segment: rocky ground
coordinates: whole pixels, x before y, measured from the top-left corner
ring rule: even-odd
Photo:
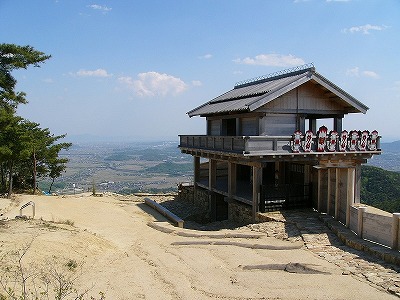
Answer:
[[[39,196],[19,195],[12,201],[0,198],[0,211],[3,215],[0,224],[0,257],[6,257],[32,240],[29,251],[22,261],[28,273],[55,260],[60,263],[65,258],[68,266],[72,262],[83,262],[81,275],[76,277],[77,287],[90,288],[91,295],[98,299],[101,291],[109,299],[293,299],[327,299],[331,300],[346,299],[397,299],[399,279],[398,269],[371,256],[343,245],[334,233],[320,221],[316,212],[294,212],[269,215],[273,221],[255,224],[235,224],[229,221],[201,224],[185,220],[185,228],[177,228],[168,223],[165,218],[143,203],[146,196],[160,203],[184,219],[196,213],[195,209],[172,195],[136,195],[126,196],[111,194],[93,196],[85,194],[73,196]],[[36,205],[36,219],[15,219],[21,205],[32,200]],[[29,217],[32,211],[30,206],[23,211]],[[4,279],[1,273],[0,283]]]
[[[345,275],[353,276],[361,280],[366,280],[372,285],[396,295],[400,298],[400,267],[387,263],[372,256],[362,251],[356,250],[343,244],[335,234],[321,221],[317,212],[311,211],[293,211],[285,212],[283,216],[281,213],[269,213],[270,218],[275,221],[266,222],[241,226],[229,221],[218,222],[202,225],[195,223],[190,223],[185,226],[205,230],[217,230],[223,228],[239,229],[245,227],[250,229],[255,232],[263,233],[270,237],[294,242],[299,241],[304,242],[304,247],[314,254],[323,259],[340,267]],[[193,212],[193,207],[178,199],[174,201],[168,198],[158,197],[157,201],[176,214],[186,216]]]

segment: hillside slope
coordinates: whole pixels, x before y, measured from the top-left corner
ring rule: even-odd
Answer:
[[[361,187],[361,202],[378,208],[392,213],[395,212],[400,212],[400,173],[386,170],[377,167],[369,166],[362,166]]]

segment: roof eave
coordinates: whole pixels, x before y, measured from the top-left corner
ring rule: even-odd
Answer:
[[[369,108],[369,107],[365,105],[349,94],[324,77],[321,75],[315,72],[313,74],[311,79],[313,80],[337,96],[356,109],[357,110],[353,112],[360,112],[364,114],[366,114],[366,113]]]

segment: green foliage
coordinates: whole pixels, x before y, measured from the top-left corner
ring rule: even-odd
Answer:
[[[36,50],[30,46],[20,46],[12,44],[0,44],[0,108],[5,108],[9,110],[15,110],[18,104],[27,103],[26,94],[22,92],[15,92],[16,80],[11,74],[12,71],[21,68],[25,69],[30,65],[37,67],[46,60],[50,58],[50,55],[46,55],[42,52]]]
[[[17,69],[26,68],[30,65],[37,67],[51,57],[29,46],[20,46],[12,44],[0,44],[0,156],[0,188],[4,193],[8,188],[8,195],[10,196],[14,188],[36,190],[36,186],[37,176],[42,177],[49,176],[54,181],[55,178],[60,176],[65,169],[67,160],[59,157],[59,152],[63,149],[67,149],[72,145],[69,143],[55,143],[60,139],[64,138],[66,135],[55,136],[51,134],[49,128],[41,129],[39,124],[24,119],[16,115],[16,109],[19,103],[27,103],[24,92],[15,92],[16,80],[10,73]]]
[[[378,208],[392,213],[395,212],[400,212],[400,173],[386,170],[380,168],[369,166],[362,166],[361,185],[361,202]]]

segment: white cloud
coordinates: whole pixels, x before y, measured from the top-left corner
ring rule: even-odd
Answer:
[[[362,72],[363,76],[364,76],[377,79],[378,77],[379,79],[379,75],[375,72],[373,71],[369,71],[367,70]]]
[[[377,79],[379,78],[379,76],[376,72],[368,70],[365,70],[361,71],[359,67],[355,67],[350,69],[349,68],[346,72],[346,75],[349,76],[353,77],[357,77],[361,76],[366,77]]]
[[[213,57],[213,55],[211,54],[207,54],[200,56],[197,58],[202,59],[209,59]]]
[[[192,82],[192,86],[202,86],[202,82],[197,80],[193,80]]]
[[[86,6],[88,7],[95,10],[99,10],[103,12],[104,13],[106,13],[112,10],[113,9],[106,6],[95,4],[90,5]]]
[[[106,70],[102,69],[90,70],[88,70],[81,69],[74,74],[74,75],[82,77],[108,77],[112,76],[112,74],[108,74]]]
[[[356,67],[349,69],[346,71],[346,75],[354,77],[358,77],[359,75],[359,67]]]
[[[284,67],[287,66],[296,66],[305,64],[304,60],[300,58],[298,58],[290,54],[289,55],[273,54],[262,54],[258,55],[253,58],[248,57],[241,59],[235,59],[234,62],[241,64],[253,65],[272,66]]]
[[[383,26],[367,24],[365,25],[352,27],[347,29],[344,29],[343,32],[348,33],[355,33],[370,34],[370,31],[374,30],[376,31],[380,31],[384,30],[388,28],[388,26],[382,25]]]
[[[129,88],[133,90],[137,95],[142,96],[157,96],[176,95],[183,92],[187,89],[187,84],[179,78],[167,74],[163,74],[156,72],[147,72],[138,74],[136,80],[131,77],[121,77],[117,79],[124,84]]]

